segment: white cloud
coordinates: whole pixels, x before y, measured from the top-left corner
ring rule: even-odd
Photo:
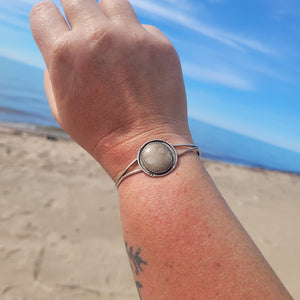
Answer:
[[[255,40],[245,38],[237,35],[224,32],[220,32],[220,35],[230,40],[248,48],[266,54],[275,54],[274,50],[271,50],[271,49],[260,42]]]
[[[16,26],[27,30],[30,29],[29,20],[30,11],[35,4],[41,1],[42,0],[22,0],[12,1],[8,3],[1,3],[1,0],[0,1],[0,20],[4,23]],[[60,7],[59,0],[51,0],[59,7]]]
[[[24,20],[20,18],[16,18],[10,17],[2,13],[0,13],[0,20],[4,22],[5,23],[16,26],[21,28],[28,29],[30,28],[29,23],[29,21]]]
[[[182,9],[186,11],[190,11],[194,9],[195,9],[195,5],[191,5],[190,1],[186,0],[180,0],[182,1],[174,0],[163,0],[166,2],[171,4],[178,9]],[[201,3],[197,3],[197,7],[203,7]]]
[[[145,0],[129,0],[134,7],[174,22],[199,33],[210,38],[218,41],[229,46],[239,50],[244,50],[249,49],[257,51],[265,54],[269,54],[273,53],[273,51],[258,41],[247,38],[218,29],[200,22],[196,19],[191,16],[180,11],[181,10],[171,9],[168,7]]]
[[[17,61],[27,65],[35,67],[43,70],[44,68],[45,70],[45,65],[41,55],[38,52],[37,55],[34,57],[29,56],[31,55],[20,55],[20,53],[18,49],[5,48],[1,47],[0,50],[0,57],[3,57]]]
[[[203,82],[210,82],[236,89],[245,90],[254,90],[255,88],[253,84],[249,80],[234,72],[232,70],[218,69],[213,70],[204,68],[187,62],[182,62],[182,67],[184,75],[185,75],[195,80]]]
[[[1,21],[5,24],[7,24],[15,26],[26,30],[30,28],[29,23],[29,15],[31,7],[31,6],[26,3],[24,3],[20,1],[12,1],[12,2],[4,4],[0,3],[0,21]]]

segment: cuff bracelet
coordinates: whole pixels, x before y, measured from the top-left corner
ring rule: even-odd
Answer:
[[[151,140],[144,144],[139,150],[137,158],[129,164],[127,168],[123,171],[119,177],[116,182],[116,187],[119,187],[120,183],[127,177],[140,172],[143,172],[148,175],[154,177],[159,177],[164,176],[168,174],[174,170],[177,164],[178,157],[186,153],[191,151],[195,151],[200,158],[200,151],[196,145],[184,144],[172,145],[166,141],[160,140]],[[140,168],[132,171],[128,172],[131,167],[137,163]],[[182,149],[182,151],[177,154],[176,148]]]

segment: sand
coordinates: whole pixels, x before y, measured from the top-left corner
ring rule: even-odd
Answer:
[[[137,300],[138,298],[122,238],[117,193],[113,183],[102,168],[83,150],[70,140],[47,138],[44,133],[35,134],[0,126],[0,300],[92,300],[100,299]],[[254,169],[217,162],[206,161],[205,165],[224,197],[243,225],[295,299],[300,299],[300,236],[300,176],[284,173]]]

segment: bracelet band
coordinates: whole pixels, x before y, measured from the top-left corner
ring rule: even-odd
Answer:
[[[115,183],[116,187],[119,187],[120,183],[127,177],[140,172],[143,172],[148,175],[154,177],[159,177],[164,176],[168,174],[173,171],[177,164],[178,157],[186,153],[191,151],[195,151],[200,158],[201,152],[196,145],[184,144],[172,145],[166,141],[160,140],[152,140],[145,143],[140,149],[137,158],[129,164],[127,168],[120,175]],[[141,169],[138,169],[128,172],[131,167],[137,163]],[[177,153],[175,148],[183,148],[183,151]]]

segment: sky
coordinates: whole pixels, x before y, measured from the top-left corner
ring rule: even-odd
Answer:
[[[180,57],[187,91],[189,116],[196,119],[300,153],[300,0],[294,0],[143,0],[130,0],[141,22],[155,25],[167,35],[177,50]],[[31,35],[28,15],[36,0],[0,0],[0,55],[44,69],[44,63]],[[54,1],[61,9],[58,0]]]

